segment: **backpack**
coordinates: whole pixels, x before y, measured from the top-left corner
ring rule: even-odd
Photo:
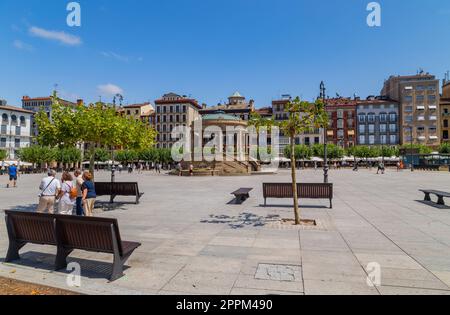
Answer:
[[[69,198],[72,199],[72,200],[77,198],[78,196],[78,190],[76,186],[74,186],[70,189],[69,194]]]

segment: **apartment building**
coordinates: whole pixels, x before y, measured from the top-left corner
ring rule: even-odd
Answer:
[[[435,76],[421,71],[418,75],[404,76],[391,76],[384,84],[381,94],[386,97],[399,102],[399,112],[400,120],[399,124],[400,132],[400,144],[418,143],[433,147],[439,146],[440,142],[440,112],[438,108],[440,99],[439,88],[439,81]]]
[[[329,118],[329,125],[327,129],[327,143],[337,145],[346,148],[355,146],[357,142],[356,135],[357,137],[357,100],[355,99],[339,97],[340,98],[329,98],[325,100],[326,111],[327,111]]]
[[[173,93],[169,93],[162,96],[162,98],[155,101],[156,111],[155,121],[156,123],[156,129],[158,133],[157,138],[157,148],[166,148],[170,149],[176,140],[171,137],[172,129],[178,126],[191,126],[192,122],[200,118],[200,114],[199,112],[202,108],[195,99],[190,98]]]
[[[389,145],[394,146],[399,144],[399,106],[398,102],[380,97],[369,96],[366,100],[357,100],[357,145],[373,145],[377,146],[384,145]]]
[[[286,106],[292,99],[291,95],[282,95],[280,99],[272,101],[272,115],[277,123],[281,123],[289,118],[289,114],[286,110]],[[298,145],[302,144],[307,145],[322,144],[324,140],[324,129],[312,129],[311,131],[307,132],[296,137],[295,142]],[[290,145],[290,140],[288,136],[284,135],[282,131],[280,131],[280,137],[279,141],[280,145],[280,154],[283,155],[285,147]]]
[[[18,161],[17,151],[22,148],[30,146],[32,138],[31,128],[32,124],[32,118],[34,114],[32,111],[25,110],[18,107],[10,106],[6,105],[6,101],[1,103],[4,105],[0,105],[0,149],[6,151],[8,155],[7,159],[15,161]]]
[[[226,114],[235,116],[239,118],[244,121],[248,121],[251,115],[255,110],[255,105],[253,99],[247,102],[246,97],[242,96],[239,92],[235,92],[233,95],[228,97],[228,102],[224,104],[220,104],[220,102],[217,106],[207,107],[205,104],[200,111],[200,115],[206,115],[213,114],[217,112],[222,112]]]
[[[22,109],[30,111],[37,113],[41,111],[41,110],[45,111],[50,119],[52,115],[52,97],[38,97],[32,98],[28,96],[23,96],[22,101]],[[76,103],[61,99],[60,103],[65,106],[75,107],[78,104],[82,104],[84,100],[77,100],[77,103]],[[31,125],[32,136],[36,136],[38,132],[36,124],[34,120],[34,116],[33,114]]]
[[[147,124],[150,126],[155,126],[155,122],[156,114],[155,110],[153,106],[150,102],[146,102],[148,103],[137,104],[133,104],[122,107],[119,111],[122,115],[138,120],[142,121],[142,122]]]
[[[440,100],[441,125],[441,134],[442,136],[441,141],[444,142],[450,142],[450,135],[449,137],[450,129],[450,81],[447,77],[444,81],[442,89],[442,96]]]

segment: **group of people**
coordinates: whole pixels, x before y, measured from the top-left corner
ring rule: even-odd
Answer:
[[[49,169],[46,177],[42,179],[39,187],[40,191],[37,212],[44,213],[68,215],[89,216],[93,216],[93,212],[96,198],[95,185],[93,182],[93,175],[88,171],[82,172],[76,169],[73,175],[68,171],[64,171],[60,180],[56,178],[56,170]]]

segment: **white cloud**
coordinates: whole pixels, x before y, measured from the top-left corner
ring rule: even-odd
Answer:
[[[97,88],[98,93],[103,96],[112,96],[118,94],[123,94],[123,89],[116,85],[110,83],[103,85],[99,85]]]
[[[20,40],[14,40],[13,45],[16,49],[21,50],[28,51],[32,51],[34,50],[33,46],[26,43]]]
[[[101,55],[107,58],[112,58],[122,62],[127,62],[127,64],[130,60],[130,58],[126,56],[121,55],[113,52],[101,52]]]
[[[60,31],[53,31],[47,30],[34,26],[32,26],[29,30],[30,34],[37,37],[49,40],[57,41],[63,44],[71,46],[77,46],[82,44],[81,38],[80,37],[65,33],[66,32]]]

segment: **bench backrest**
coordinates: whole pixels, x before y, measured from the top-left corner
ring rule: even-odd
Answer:
[[[113,182],[115,183],[107,182],[96,182],[95,184],[96,194],[99,196],[110,195],[131,196],[135,196],[139,194],[138,182]]]
[[[66,248],[109,253],[114,253],[114,244],[116,241],[120,254],[122,254],[122,245],[117,219],[84,217],[58,215],[56,223],[57,229],[57,236],[61,246]]]
[[[298,183],[297,188],[298,198],[333,198],[333,184],[315,183]],[[264,198],[292,198],[293,196],[292,183],[263,183],[263,192]]]
[[[62,215],[58,215],[10,211],[5,211],[9,234],[17,241],[37,244],[61,246],[68,249],[76,249],[99,252],[110,253],[114,253],[115,246],[117,246],[120,254],[123,254],[122,244],[117,220],[108,218],[85,217]]]
[[[55,219],[52,215],[23,212],[18,212],[7,210],[5,212],[5,217],[9,235],[17,241],[45,245],[56,245],[55,233]]]

